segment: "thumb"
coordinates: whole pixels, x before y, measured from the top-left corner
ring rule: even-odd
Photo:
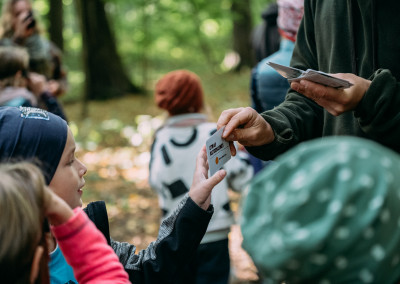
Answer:
[[[221,182],[226,175],[226,171],[224,170],[220,170],[211,177],[202,181],[202,184],[195,190],[190,190],[189,195],[196,204],[200,207],[205,210],[209,207],[211,199],[211,193],[214,187],[220,182]]]
[[[224,169],[220,169],[222,170],[217,171],[213,176],[208,179],[207,180],[207,188],[209,188],[211,190],[219,183],[224,179],[227,173],[226,172]]]

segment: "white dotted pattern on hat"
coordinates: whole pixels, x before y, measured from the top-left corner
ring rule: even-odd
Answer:
[[[340,170],[339,175],[339,180],[343,182],[345,182],[349,180],[352,176],[352,172],[349,168],[345,168],[345,169]]]
[[[371,272],[367,269],[362,269],[359,275],[360,279],[363,283],[372,283],[374,280],[374,278]]]
[[[310,235],[310,231],[302,228],[298,222],[290,221],[283,225],[283,233],[293,235],[294,240],[301,241],[307,239]],[[342,201],[338,200],[332,200],[327,209],[330,214],[337,214],[343,207],[343,216],[350,218],[356,215],[357,211],[357,207],[353,204],[349,204],[344,207]],[[305,171],[300,171],[291,182],[291,188],[295,191],[299,190],[305,185],[307,174]],[[376,244],[371,247],[370,254],[375,261],[379,262],[385,259],[386,255],[384,247],[380,244]],[[284,249],[285,245],[281,234],[276,233],[271,235],[269,241],[271,246],[276,250]],[[327,263],[328,258],[325,254],[319,253],[315,253],[309,257],[309,261],[315,265],[323,266]],[[349,238],[351,231],[345,226],[341,226],[335,230],[334,235],[339,241],[343,241]],[[330,188],[324,188],[319,191],[315,197],[318,202],[323,203],[329,201],[332,195]],[[374,275],[368,269],[364,268],[359,273],[359,278],[362,283],[373,283],[374,279]],[[275,198],[272,205],[276,208],[284,206],[288,199],[288,195],[281,191]],[[384,205],[384,200],[382,196],[376,196],[368,205],[369,210],[378,210]],[[375,180],[369,175],[365,174],[360,177],[359,183],[364,187],[371,188],[375,185]],[[351,168],[345,168],[338,172],[338,177],[340,181],[345,182],[349,181],[353,175]],[[335,266],[339,269],[346,269],[349,264],[349,260],[343,256],[338,256],[334,262]],[[386,209],[381,212],[379,217],[381,222],[386,223],[390,221],[391,216],[390,211]],[[287,269],[292,270],[297,270],[301,268],[299,261],[292,259],[286,265]],[[369,227],[364,230],[363,235],[364,239],[371,239],[375,234],[374,228]],[[271,272],[273,279],[284,279],[285,273],[280,270],[274,270]],[[368,150],[362,149],[356,155],[363,159],[368,159],[372,153]],[[380,162],[383,167],[387,168],[392,166],[392,161],[387,158],[383,158]],[[303,203],[310,199],[310,194],[301,194],[296,197]],[[400,255],[395,255],[391,261],[391,265],[396,267],[400,262]],[[266,186],[267,192],[272,192],[276,187],[275,183],[269,181]],[[312,166],[312,171],[318,171],[322,168],[323,164],[315,162]],[[289,167],[294,168],[299,164],[299,159],[290,160]],[[318,283],[323,284],[330,284],[329,279],[323,279]],[[394,176],[386,175],[390,180],[394,180]],[[400,217],[397,223],[400,228]],[[343,158],[338,156],[339,161]],[[397,197],[400,199],[400,192]]]
[[[299,171],[301,172],[297,173],[292,181],[290,186],[294,192],[295,191],[299,190],[305,185],[307,174],[305,171]]]
[[[350,234],[349,229],[345,227],[341,227],[339,228],[335,231],[335,235],[337,239],[344,240],[348,238]]]
[[[348,261],[346,257],[341,256],[339,257],[335,260],[335,264],[337,268],[341,269],[345,269],[348,265]]]
[[[386,253],[385,252],[382,246],[378,244],[375,244],[371,249],[371,254],[376,261],[382,261],[384,258]]]
[[[334,200],[334,201],[330,203],[328,209],[329,213],[334,214],[335,214],[340,211],[343,205],[341,201],[337,200]]]

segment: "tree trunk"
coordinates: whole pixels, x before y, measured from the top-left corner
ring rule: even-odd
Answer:
[[[240,62],[236,69],[238,72],[244,66],[252,67],[254,63],[254,59],[251,47],[251,40],[250,36],[252,31],[252,17],[251,13],[250,0],[233,0],[232,2],[231,11],[233,19],[233,45],[234,51],[238,53],[240,57]]]
[[[117,52],[115,41],[108,22],[104,7],[104,3],[100,0],[76,0],[78,14],[80,19],[83,49],[83,64],[86,77],[85,84],[85,100],[100,100],[118,97],[128,93],[137,93],[142,91],[138,87],[134,86],[128,77]]]
[[[148,6],[151,1],[147,0],[143,0],[142,3],[141,7],[142,23],[142,28],[144,35],[144,37],[141,45],[142,49],[141,52],[142,56],[141,57],[142,81],[142,89],[143,87],[146,91],[148,86],[149,80],[149,56],[148,56],[151,39],[150,36],[150,24],[151,20],[149,15],[147,15],[145,11],[147,6]]]
[[[63,5],[62,0],[49,0],[49,3],[50,7],[48,15],[49,23],[49,27],[48,32],[49,30],[50,40],[61,50],[63,50],[64,43],[63,38]]]

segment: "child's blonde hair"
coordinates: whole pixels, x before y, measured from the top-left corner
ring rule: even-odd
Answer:
[[[42,244],[47,252],[43,229],[45,209],[49,196],[46,192],[44,179],[40,170],[32,164],[25,162],[11,164],[0,164],[0,238],[1,242],[0,247],[0,278],[7,283],[29,283],[30,272],[34,254],[37,247]],[[37,283],[49,283],[48,268],[48,254],[44,252]]]
[[[12,25],[14,16],[13,13],[14,6],[17,2],[21,1],[25,1],[27,3],[31,6],[32,6],[32,2],[29,0],[5,0],[3,3],[0,24],[0,38],[8,37],[12,37],[14,33]],[[36,24],[35,29],[40,32],[41,32],[41,28],[37,25]]]

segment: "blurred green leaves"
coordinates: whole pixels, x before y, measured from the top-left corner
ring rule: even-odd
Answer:
[[[151,88],[153,83],[164,73],[175,69],[185,68],[201,74],[206,70],[213,73],[222,73],[229,70],[235,59],[232,53],[232,15],[230,10],[233,0],[210,1],[206,0],[104,0],[109,22],[115,35],[117,48],[124,64],[133,82],[145,84],[147,88]],[[74,0],[62,0],[64,12],[64,61],[68,74],[70,89],[67,96],[63,97],[64,102],[78,99],[83,90],[84,74],[82,68],[82,43]],[[261,12],[270,0],[251,0],[250,3],[253,14],[254,26],[261,21]],[[40,16],[42,22],[48,27],[46,16],[49,10],[49,0],[33,0],[34,8]]]
[[[69,125],[74,135],[76,141],[80,148],[79,149],[93,151],[110,147],[135,147],[142,151],[149,151],[154,131],[162,125],[163,120],[160,116],[153,117],[149,115],[136,115],[132,124],[127,124],[116,118],[99,121],[95,121],[91,119],[87,119],[78,124],[72,120]]]

